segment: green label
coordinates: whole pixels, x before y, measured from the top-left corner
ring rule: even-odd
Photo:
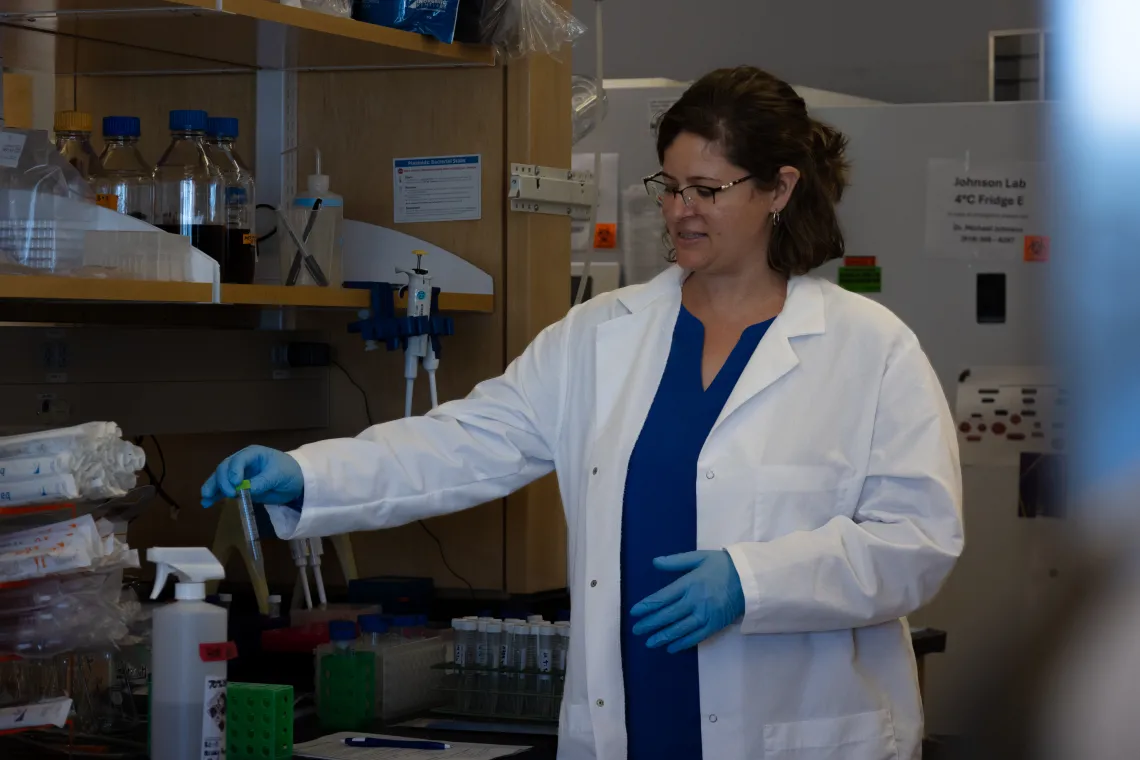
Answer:
[[[871,267],[840,267],[838,271],[838,285],[847,290],[859,293],[881,293],[882,287],[881,266]]]

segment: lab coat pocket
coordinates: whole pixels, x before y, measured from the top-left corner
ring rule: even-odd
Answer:
[[[766,725],[764,729],[764,760],[899,760],[892,718],[889,710],[883,710],[846,716]]]
[[[821,527],[837,516],[852,516],[854,508],[849,499],[852,479],[842,468],[824,465],[763,465],[754,469],[754,497],[752,515],[753,541],[768,541],[796,531],[810,531]]]

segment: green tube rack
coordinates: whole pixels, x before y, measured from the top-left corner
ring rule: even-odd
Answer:
[[[291,686],[229,682],[227,696],[227,756],[229,760],[283,760],[293,755],[294,692]]]

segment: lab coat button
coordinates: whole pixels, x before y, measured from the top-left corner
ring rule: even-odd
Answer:
[[[592,471],[593,476],[594,475],[597,475],[598,471],[598,467],[594,467]]]
[[[597,580],[592,580],[590,584],[590,585],[592,588],[597,586],[598,584]]]
[[[716,715],[714,714],[710,714],[709,717],[709,722],[712,723],[716,723],[718,719]]]
[[[605,704],[604,700],[600,699],[599,698],[596,702],[597,707],[603,707],[606,705]]]
[[[706,479],[711,480],[715,478],[715,472],[712,470],[708,470],[706,473]]]

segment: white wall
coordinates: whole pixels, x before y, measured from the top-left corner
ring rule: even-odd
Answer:
[[[982,101],[988,99],[988,33],[992,30],[1040,26],[1042,14],[1038,0],[810,0],[605,0],[605,77],[666,77],[688,81],[718,66],[754,64],[799,84],[893,102],[953,102]],[[594,69],[593,29],[574,49],[575,73],[591,74]],[[574,13],[592,28],[595,0],[573,0]]]

